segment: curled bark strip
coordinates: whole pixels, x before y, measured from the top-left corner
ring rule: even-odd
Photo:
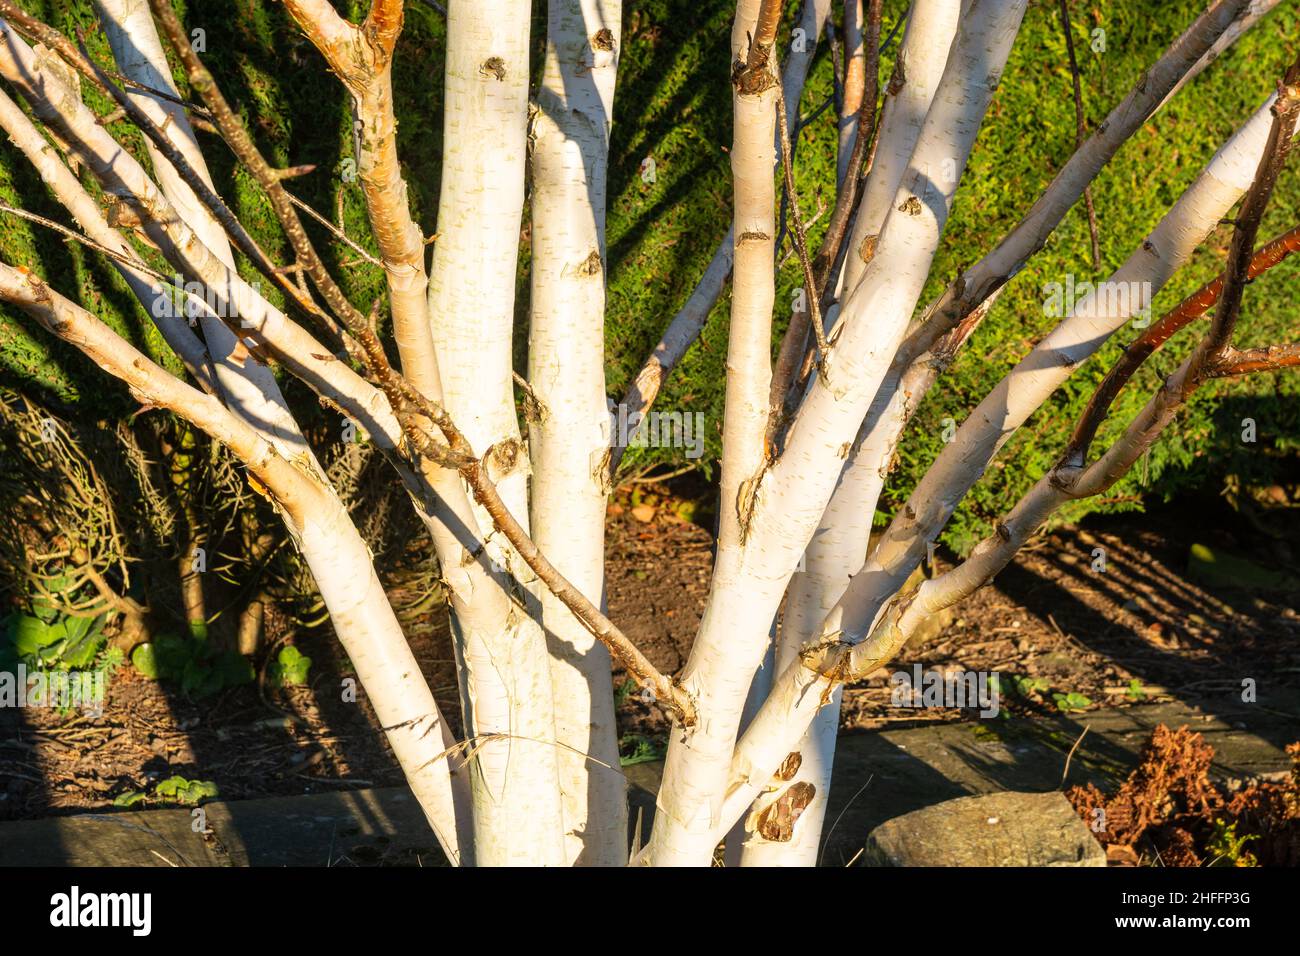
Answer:
[[[786,789],[775,801],[759,812],[755,829],[762,838],[774,842],[789,842],[793,836],[795,825],[815,795],[816,789],[813,784],[806,782],[798,782]]]
[[[793,779],[802,764],[802,754],[797,751],[790,753],[775,774],[776,779],[787,782]]]

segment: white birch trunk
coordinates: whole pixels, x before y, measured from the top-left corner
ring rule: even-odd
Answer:
[[[126,383],[137,400],[154,403],[175,412],[226,445],[262,481],[313,572],[339,638],[354,665],[410,785],[441,845],[454,863],[459,859],[458,819],[466,819],[465,787],[454,780],[450,735],[372,566],[369,551],[328,482],[304,460],[287,458],[253,428],[225,408],[215,396],[202,394],[173,378],[88,312],[12,267],[0,263],[0,298],[19,304],[55,334],[77,347],[107,372]]]
[[[114,260],[114,265],[147,311],[162,297],[170,294],[165,286],[141,269],[133,268],[128,263],[143,263],[135,250],[120,233],[109,225],[99,205],[23,111],[10,97],[0,91],[0,127],[33,165],[39,176],[88,237],[121,257],[126,262]],[[204,344],[191,329],[182,315],[155,317],[154,321],[168,344],[181,358],[190,374],[210,393],[218,392],[218,388]]]
[[[530,425],[529,454],[533,469],[531,510],[534,541],[560,572],[596,605],[603,605],[605,515],[609,480],[610,428],[604,377],[605,219],[609,135],[621,37],[621,1],[550,0],[545,66],[533,125],[531,307],[528,381],[540,408]],[[609,653],[557,597],[548,590],[541,592],[542,622],[550,652],[565,833],[565,863],[584,865],[623,865],[627,858],[626,781],[620,769]]]
[[[341,609],[333,626],[356,664],[364,689],[377,701],[387,699],[380,717],[392,716],[390,739],[410,776],[413,789],[451,860],[458,861],[469,830],[456,833],[469,819],[466,804],[455,814],[443,797],[452,792],[451,774],[456,761],[445,754],[449,741],[431,695],[400,629],[385,600],[388,618],[370,593],[361,601],[369,610],[354,615],[356,583],[374,577],[367,550],[322,474],[291,417],[292,431],[276,426],[256,429],[279,454],[319,482],[318,513],[343,515],[342,524],[335,516],[309,528],[285,514],[286,521],[297,539],[329,610]],[[0,73],[22,91],[42,118],[57,125],[100,178],[108,192],[140,203],[149,235],[173,263],[203,280],[222,306],[258,333],[268,329],[273,333],[302,333],[206,247],[144,173],[57,78],[42,70],[31,50],[0,21]],[[365,420],[392,416],[379,394],[357,378],[356,400]],[[326,350],[308,336],[285,334],[285,347],[318,355]],[[340,371],[356,376],[326,354],[310,361],[330,370],[325,377],[342,377]],[[365,566],[356,565],[357,546],[365,557]],[[363,667],[357,656],[375,660],[376,665]],[[245,353],[244,365],[257,365],[257,359]],[[86,217],[92,228],[102,217]],[[463,775],[454,789],[465,790]],[[419,734],[408,730],[419,724]],[[71,201],[75,192],[64,191]]]
[[[1194,357],[1186,359],[1127,426],[1120,438],[1089,466],[1056,466],[1038,481],[996,525],[997,530],[980,542],[963,563],[937,577],[923,582],[901,613],[889,615],[873,632],[869,641],[855,648],[850,659],[861,659],[872,642],[886,640],[893,644],[906,643],[932,615],[968,597],[1006,567],[1035,531],[1066,502],[1096,495],[1108,490],[1148,449],[1184,404]],[[881,635],[886,622],[895,634]]]
[[[803,620],[801,603],[809,598],[808,589],[822,587],[816,595],[821,613],[806,634],[788,633],[797,648],[815,636],[822,619],[847,586],[850,569],[861,567],[867,549],[867,524],[860,539],[845,539],[843,515],[873,515],[884,482],[885,474],[908,417],[934,380],[936,373],[924,356],[900,373],[896,362],[866,416],[862,439],[853,452],[807,555],[808,575],[796,575],[787,604],[787,615]],[[1148,114],[1159,106],[1161,94],[1181,75],[1186,80],[1208,62],[1200,52],[1236,15],[1227,5],[1215,16],[1209,16],[1185,33],[1136,90],[1110,114],[1097,135],[1069,163],[1027,220],[1008,241],[999,245],[1001,268],[1010,273],[1019,268],[1034,246],[1021,239],[1051,229],[1087,183]],[[944,16],[913,16],[908,25],[901,54],[903,86],[888,99],[877,161],[868,183],[842,279],[846,288],[855,288],[873,250],[889,205],[881,196],[893,193],[897,156],[909,151],[918,126],[906,120],[922,110],[927,83],[934,84],[940,67],[933,52],[948,47],[941,34],[913,44],[924,27],[929,32],[943,29]],[[805,811],[794,841],[787,844],[775,844],[753,837],[755,865],[777,865],[786,853],[817,852],[809,831],[819,829],[824,802],[815,798]],[[834,739],[826,713],[821,710],[799,747],[805,762],[790,785],[807,780],[823,795],[829,785],[829,758],[807,759],[818,729],[824,746],[834,748]],[[807,775],[815,768],[827,771],[826,779],[816,780]],[[844,548],[838,552],[829,551],[822,542],[839,542]],[[791,652],[779,659],[778,672],[793,660]],[[798,862],[809,866],[815,859],[806,855]],[[1012,265],[1005,256],[1010,251],[1019,257]],[[949,11],[949,31],[955,9]]]
[[[791,428],[786,447],[774,465],[752,473],[741,498],[728,498],[724,472],[723,514],[738,506],[745,519],[744,546],[728,568],[720,537],[718,565],[699,634],[681,681],[700,700],[703,721],[671,742],[649,858],[658,863],[706,863],[719,834],[736,818],[720,820],[726,772],[719,764],[729,759],[746,690],[763,651],[762,641],[788,581],[829,500],[848,448],[884,375],[924,283],[947,217],[952,195],[1024,13],[1025,0],[1001,4],[971,3],[918,143],[912,174],[900,189],[871,271],[847,302],[841,315],[843,332]],[[925,179],[920,170],[937,167],[948,161],[955,172],[952,184]],[[728,431],[733,370],[729,357]]]
[[[954,509],[1008,437],[1069,375],[1127,321],[1141,301],[1089,295],[1004,378],[960,427],[874,549],[820,629],[819,652],[780,671],[767,702],[736,748],[724,814],[739,814],[761,790],[817,712],[817,701],[833,684],[808,664],[862,639],[919,561]],[[1185,261],[1251,185],[1272,124],[1271,99],[1230,138],[1130,258],[1109,280],[1114,283],[1148,283],[1152,296]],[[900,646],[896,640],[870,649],[885,662]],[[856,650],[855,668],[864,662]]]
[[[960,0],[917,0],[910,13],[899,54],[898,83],[888,87],[876,157],[865,187],[841,280],[854,289],[867,263],[856,251],[868,235],[874,247],[913,151],[929,107],[944,70],[960,12]],[[847,587],[851,572],[865,561],[876,501],[884,481],[883,468],[889,456],[878,460],[869,448],[852,454],[805,554],[805,571],[794,573],[787,594],[775,666],[777,674],[793,663],[799,649],[817,633],[823,620]],[[755,803],[747,820],[754,820],[771,796],[800,783],[812,785],[812,795],[787,842],[766,840],[755,830],[747,831],[742,866],[814,866],[817,862],[832,773],[842,688],[836,687],[795,750],[802,755],[797,772]]]
[[[886,87],[878,143],[855,221],[840,279],[841,289],[854,290],[861,279],[890,210],[892,201],[907,169],[927,114],[947,62],[961,9],[961,0],[914,0],[908,19],[891,81]]]
[[[710,595],[690,657],[679,679],[696,704],[701,722],[680,738],[676,726],[667,757],[649,849],[654,865],[707,865],[718,839],[714,800],[722,780],[717,771],[728,760],[751,681],[765,651],[775,607],[730,636],[746,640],[725,642],[705,638],[724,629],[735,609],[718,595],[738,595],[745,590],[744,547],[749,530],[752,487],[766,461],[765,440],[771,372],[771,325],[774,300],[775,192],[776,79],[769,76],[768,85],[752,93],[733,88],[734,131],[732,148],[734,273],[727,366],[718,542]],[[761,6],[760,0],[739,0],[732,33],[732,62],[742,65],[748,57]]]
[[[959,502],[983,472],[1000,447],[1070,374],[1146,303],[1182,265],[1250,185],[1268,133],[1271,99],[1227,142],[1128,260],[1106,280],[1105,289],[1123,290],[1125,294],[1088,294],[989,394],[965,420],[913,492],[823,628],[825,634],[842,631],[850,639],[863,636],[885,600],[894,593],[919,562]]]
[[[228,406],[289,455],[311,453],[269,367],[255,362],[241,362],[237,357],[237,338],[222,320],[207,312],[200,312],[199,325],[213,361],[216,377]],[[147,0],[96,0],[97,11],[121,74],[132,80],[176,97],[177,93]],[[177,214],[223,264],[233,270],[236,265],[223,229],[159,150],[146,137],[145,144],[157,183]],[[214,186],[183,107],[161,98],[128,89],[128,93],[167,137],[210,189]]]
[[[512,515],[527,528],[528,460],[520,435],[513,396],[511,343],[514,318],[515,283],[527,147],[530,4],[521,0],[455,0],[449,5],[444,107],[444,145],[438,227],[429,290],[429,311],[445,407],[485,463]],[[525,588],[501,629],[486,630],[459,614],[453,618],[467,692],[466,729],[472,736],[507,734],[475,745],[474,782],[475,855],[478,865],[560,865],[565,856],[550,666],[544,634],[534,617],[536,597]],[[486,549],[492,560],[527,584],[532,575],[510,548],[493,536]],[[491,528],[490,518],[476,505],[477,527]]]

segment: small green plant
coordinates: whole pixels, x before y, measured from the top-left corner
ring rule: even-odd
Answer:
[[[123,793],[114,798],[112,804],[114,807],[127,808],[131,807],[145,800],[145,795],[142,791],[132,790]]]
[[[1216,867],[1253,867],[1258,866],[1257,858],[1244,848],[1247,842],[1258,839],[1258,835],[1250,834],[1239,837],[1236,834],[1237,820],[1227,825],[1223,819],[1215,819],[1214,830],[1206,844],[1206,849],[1213,856],[1207,866]]]
[[[106,620],[105,616],[79,617],[63,614],[49,603],[34,603],[31,614],[18,612],[8,615],[0,625],[0,662],[13,664],[20,661],[31,667],[79,670],[92,666],[105,641],[103,630]]]
[[[970,724],[973,736],[978,741],[984,743],[990,743],[1002,741],[1001,735],[995,729],[984,722]],[[999,713],[1005,713],[1004,710]]]
[[[1022,698],[1028,699],[1050,688],[1050,683],[1045,678],[1035,677],[1025,677],[1018,675],[1013,675],[1012,680],[1015,693]]]
[[[165,633],[148,642],[137,646],[131,654],[132,665],[144,676],[150,679],[178,682],[183,693],[196,698],[209,696],[224,689],[252,682],[255,676],[252,666],[243,656],[234,651],[215,651],[206,640]]]
[[[1067,693],[1053,693],[1052,697],[1060,711],[1067,713],[1086,710],[1092,703],[1091,699],[1082,693],[1074,692]]]
[[[994,673],[989,676],[988,681],[989,691],[998,701],[1006,695],[1007,689],[1004,685],[1001,675]],[[1012,715],[1008,709],[999,707],[993,719],[1010,720]],[[989,730],[993,740],[997,738],[997,732]],[[988,739],[981,737],[977,734],[978,739]]]
[[[308,673],[313,660],[291,645],[286,645],[279,650],[276,660],[268,667],[267,675],[274,684],[281,687],[306,685],[308,678]]]
[[[628,678],[614,690],[614,702],[616,708],[621,707],[631,694],[635,693],[639,686],[634,679]]]
[[[666,751],[666,747],[663,741],[640,734],[629,734],[621,737],[619,742],[620,756],[620,764],[625,767],[662,759]]]
[[[159,782],[155,788],[155,796],[163,800],[194,806],[207,799],[213,799],[219,796],[218,785],[210,781],[188,780],[182,776],[176,775]]]
[[[1130,700],[1137,702],[1145,699],[1148,693],[1143,687],[1139,679],[1135,677],[1131,679],[1127,689],[1126,694]]]

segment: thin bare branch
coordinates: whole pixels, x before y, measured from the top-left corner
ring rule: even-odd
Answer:
[[[1260,222],[1271,198],[1279,174],[1292,148],[1297,118],[1300,114],[1300,57],[1297,57],[1279,86],[1278,96],[1272,108],[1274,119],[1267,144],[1251,187],[1248,191],[1237,216],[1226,269],[1226,279],[1213,319],[1210,333],[1194,358],[1194,368],[1198,374],[1202,364],[1212,366],[1219,359],[1229,343],[1239,315]]]
[[[358,253],[362,260],[374,266],[382,268],[382,262],[353,240],[344,231],[314,209],[308,204],[292,194],[286,193],[290,201],[297,207],[323,226],[337,238]]]
[[[798,203],[787,123],[786,107],[779,83],[776,89],[777,124],[781,143],[782,161],[786,191],[789,198],[793,230],[793,243],[798,255],[803,273],[807,300],[819,358],[824,358],[828,349],[821,314],[818,291],[818,285],[808,251],[806,233]]]
[[[1091,397],[1062,456],[1062,462],[1080,463],[1084,460],[1097,431],[1118,394],[1145,361],[1179,331],[1203,315],[1220,299],[1227,273],[1222,273],[1190,295],[1163,316],[1126,348],[1124,353],[1108,372]],[[1300,249],[1300,227],[1295,227],[1255,251],[1248,268],[1247,277],[1250,281],[1281,262]]]
[[[1076,118],[1076,132],[1075,149],[1081,148],[1086,138],[1086,121],[1082,97],[1080,77],[1068,7],[1068,0],[1059,0],[1061,16],[1071,74]],[[1096,212],[1092,196],[1091,186],[1087,186],[1083,193],[1089,224],[1092,260],[1094,269],[1101,269],[1101,259]]]
[[[827,297],[829,282],[840,254],[861,194],[863,162],[869,147],[874,149],[879,91],[878,81],[882,0],[869,0],[867,14],[865,79],[857,119],[857,132],[848,166],[848,172],[837,193],[835,206],[820,248],[812,266],[812,279],[805,278],[810,309],[795,311],[783,337],[774,366],[769,401],[768,442],[775,445],[788,406],[790,393],[796,382],[804,382],[811,366],[811,356],[808,351],[809,325],[814,333],[818,358],[824,356],[827,347],[824,327],[820,318],[822,306]],[[787,191],[793,198],[793,188],[787,173]],[[817,317],[809,322],[814,309]]]
[[[210,122],[210,114],[201,105],[131,79],[115,71],[95,67],[63,34],[18,7],[10,0],[0,0],[0,15],[12,23],[17,31],[32,41],[42,43],[104,92],[108,93],[101,79],[101,74],[109,76],[115,81],[136,90],[181,106],[192,112],[191,123],[210,132],[217,132]],[[113,122],[113,117],[104,117],[105,122]]]

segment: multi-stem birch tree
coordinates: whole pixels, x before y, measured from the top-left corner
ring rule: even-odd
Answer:
[[[606,195],[623,11],[619,0],[547,0],[545,37],[532,38],[532,4],[518,0],[449,1],[437,235],[424,236],[409,207],[391,69],[404,23],[403,0],[374,0],[358,23],[324,0],[282,0],[351,99],[360,184],[375,251],[364,250],[284,186],[313,167],[275,168],[260,151],[168,0],[94,0],[115,62],[108,66],[10,0],[0,0],[0,127],[68,214],[71,226],[4,208],[93,249],[116,267],[187,372],[172,376],[43,279],[41,262],[0,263],[0,297],[124,384],[142,405],[167,410],[226,446],[286,523],[412,788],[450,861],[468,865],[709,865],[725,838],[729,864],[815,865],[822,836],[842,687],[885,666],[928,619],[987,583],[1064,503],[1104,492],[1162,435],[1194,390],[1218,378],[1300,366],[1300,343],[1237,349],[1244,285],[1300,247],[1294,231],[1256,249],[1258,226],[1296,130],[1300,66],[1282,76],[1108,281],[1155,295],[1238,205],[1224,274],[1152,325],[1104,378],[1059,460],[956,567],[917,585],[912,573],[1009,437],[1148,302],[1088,295],[1073,307],[970,412],[882,534],[870,533],[889,465],[914,410],[993,306],[1125,142],[1278,0],[1213,0],[1079,146],[1015,227],[929,304],[921,302],[961,182],[1026,14],[1027,0],[920,0],[887,7],[902,35],[882,85],[882,0],[806,0],[792,19],[784,2],[738,0],[731,33],[728,95],[733,111],[731,222],[721,245],[622,401],[635,416],[647,411],[730,281],[717,553],[704,616],[682,672],[661,674],[604,612],[603,520],[622,451],[610,425],[605,371]],[[453,739],[390,605],[368,551],[276,381],[276,366],[370,435],[427,531],[448,598],[464,734]],[[813,249],[794,178],[803,89],[821,36],[843,34],[841,88],[835,113],[833,204],[821,244]],[[630,839],[610,672],[620,665],[673,722],[650,840]],[[275,262],[218,194],[193,123],[212,129],[267,198],[293,259]],[[1092,457],[1099,424],[1140,365],[1205,312],[1209,326],[1116,441]],[[312,235],[352,246],[384,270],[385,294],[377,303],[351,302],[317,251]],[[778,257],[787,236],[803,277],[802,304],[773,348]],[[532,246],[526,308],[516,308],[520,232],[526,221]],[[121,117],[144,135],[147,155],[139,162],[108,130]],[[79,94],[89,84],[114,100],[118,114],[98,116]],[[527,314],[527,362],[516,369],[516,313]],[[374,330],[386,310],[396,362]],[[535,88],[529,58],[533,39],[543,52]],[[283,292],[284,309],[259,291],[264,280]],[[177,275],[211,293],[197,297],[176,286]]]

